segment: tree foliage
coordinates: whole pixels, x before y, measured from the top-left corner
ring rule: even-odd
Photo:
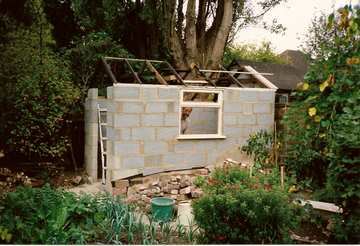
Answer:
[[[342,229],[342,235],[336,234],[335,238],[344,242],[360,242],[358,237],[360,225],[354,221],[359,221],[360,186],[358,180],[360,173],[360,115],[360,28],[360,9],[346,6],[336,13],[329,16],[325,26],[334,36],[326,41],[329,42],[321,46],[321,53],[327,55],[318,57],[314,61],[305,77],[305,81],[298,86],[298,90],[294,94],[295,98],[284,118],[284,122],[287,127],[286,138],[288,145],[288,150],[286,162],[288,168],[296,174],[298,179],[311,179],[320,186],[326,185],[328,191],[331,191],[332,200],[344,208],[342,218],[343,222],[337,225]]]
[[[259,46],[253,45],[255,44],[234,45],[226,47],[225,50],[223,60],[223,64],[227,67],[232,61],[237,59],[258,62],[266,62],[280,64],[285,64],[287,61],[282,58],[276,54],[270,42],[264,42]]]
[[[106,83],[104,80],[104,71],[102,61],[101,59],[106,56],[123,57],[131,57],[131,54],[119,44],[111,39],[111,38],[106,32],[94,32],[78,39],[73,46],[66,50],[65,56],[70,61],[73,83],[81,89],[82,98],[86,97],[87,90],[91,87],[97,87],[104,88]]]
[[[262,0],[255,3],[245,0],[197,0],[186,1],[180,0],[152,1],[140,0],[136,1],[124,0],[125,1],[104,0],[100,1],[76,0],[72,5],[77,20],[82,30],[99,31],[100,27],[111,35],[114,40],[122,40],[126,48],[139,57],[148,56],[155,56],[172,59],[176,67],[190,67],[192,63],[196,63],[203,67],[216,67],[221,61],[226,44],[233,39],[238,29],[250,24],[255,24],[260,22],[263,15],[282,1],[280,0]],[[280,29],[279,25],[275,22],[271,27],[278,26],[272,29]],[[144,48],[151,49],[145,52]]]
[[[1,118],[4,126],[3,139],[6,143],[7,150],[18,152],[30,158],[59,157],[67,150],[69,140],[64,131],[67,117],[79,96],[79,91],[71,82],[70,73],[67,62],[52,50],[55,43],[51,34],[51,27],[44,16],[42,1],[38,0],[27,1],[26,7],[32,16],[37,16],[29,27],[18,26],[15,30],[8,32],[5,38],[9,41],[1,46],[1,65],[0,70],[2,91],[1,100],[5,109],[2,113]]]

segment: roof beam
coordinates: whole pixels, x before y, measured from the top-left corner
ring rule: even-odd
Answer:
[[[151,63],[149,60],[146,60],[146,64],[149,70],[153,73],[154,73],[155,77],[158,81],[159,83],[164,85],[168,85],[168,84],[156,69]]]

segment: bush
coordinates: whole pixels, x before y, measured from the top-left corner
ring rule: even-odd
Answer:
[[[284,123],[287,127],[286,138],[288,149],[286,164],[289,170],[295,172],[298,180],[305,179],[311,179],[313,183],[321,187],[326,187],[326,191],[332,192],[325,197],[343,208],[344,212],[336,227],[343,228],[334,233],[343,232],[338,236],[334,234],[334,239],[350,243],[359,242],[359,236],[353,235],[360,235],[360,213],[359,209],[360,191],[359,177],[360,173],[360,121],[360,30],[360,7],[345,6],[329,16],[325,27],[333,37],[329,39],[327,44],[321,46],[323,56],[317,58],[310,67],[305,77],[305,81],[299,84],[298,89],[294,94],[295,98],[284,118]]]
[[[52,189],[48,184],[41,188],[28,188],[20,187],[14,192],[7,193],[5,197],[0,200],[0,243],[27,244],[83,244],[100,243],[107,244],[111,243],[118,244],[164,244],[185,243],[194,242],[194,230],[185,231],[179,224],[174,226],[169,223],[160,224],[153,222],[150,217],[150,223],[144,223],[142,219],[145,216],[140,213],[135,213],[133,208],[122,201],[107,194],[103,194],[94,196],[90,195],[82,195],[78,196],[73,193],[58,189]]]
[[[279,189],[278,182],[273,177],[265,178],[260,175],[254,178],[249,178],[249,174],[237,168],[230,168],[226,169],[217,169],[204,187],[205,195],[193,203],[195,221],[203,232],[204,242],[209,243],[280,243],[289,241],[289,229],[294,227],[296,223],[293,210],[289,204],[287,194]]]
[[[249,155],[253,156],[254,160],[254,164],[255,168],[260,168],[270,163],[271,151],[272,146],[273,142],[273,136],[265,130],[262,130],[258,132],[250,136],[250,137],[247,141],[246,145],[243,146],[242,149],[244,151]]]
[[[103,88],[110,84],[104,80],[104,75],[105,71],[101,59],[106,56],[123,57],[129,57],[132,55],[119,44],[113,40],[106,32],[93,32],[76,40],[73,47],[67,50],[65,56],[71,61],[71,65],[74,83],[81,89],[81,95],[83,99],[86,96],[87,90],[92,87]]]
[[[28,27],[19,26],[5,35],[7,42],[0,45],[0,83],[1,87],[0,101],[3,105],[0,120],[3,124],[1,141],[5,142],[6,151],[20,153],[32,160],[47,158],[59,158],[67,151],[70,140],[66,133],[67,121],[79,98],[79,90],[71,83],[70,72],[66,60],[56,54],[52,49],[55,43],[51,35],[51,27],[47,22],[42,9],[42,1],[34,0],[27,1],[26,5],[30,12],[34,12],[34,23]]]
[[[105,216],[99,208],[97,199],[89,196],[84,196],[77,198],[74,193],[67,192],[60,190],[54,190],[47,185],[43,188],[37,189],[19,187],[16,192],[8,193],[6,197],[0,202],[0,227],[5,228],[11,236],[11,243],[20,244],[82,244],[93,241],[97,238],[99,229],[104,222]]]

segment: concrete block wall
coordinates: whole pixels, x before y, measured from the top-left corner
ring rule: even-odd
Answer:
[[[275,91],[270,89],[252,88],[235,88],[231,87],[221,88],[214,88],[223,91],[224,98],[223,107],[223,134],[227,137],[223,139],[177,139],[179,132],[179,94],[185,87],[175,86],[128,84],[117,84],[107,88],[107,100],[96,99],[90,92],[85,107],[87,120],[96,108],[95,103],[100,103],[107,108],[107,135],[108,139],[106,147],[108,154],[108,168],[110,172],[110,178],[114,180],[123,178],[129,175],[141,174],[145,175],[161,171],[178,170],[209,165],[227,158],[226,153],[235,149],[244,144],[249,135],[261,129],[273,129]],[[95,151],[95,145],[93,140],[91,149],[84,154],[95,155],[90,151]],[[93,120],[84,124],[94,124]],[[85,164],[90,166],[95,164]]]

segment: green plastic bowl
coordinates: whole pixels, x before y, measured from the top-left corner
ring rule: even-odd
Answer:
[[[171,220],[173,216],[173,209],[175,201],[173,199],[164,197],[158,197],[151,199],[151,202],[152,214],[155,221],[167,222]]]

